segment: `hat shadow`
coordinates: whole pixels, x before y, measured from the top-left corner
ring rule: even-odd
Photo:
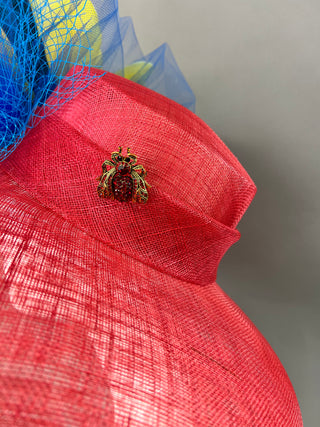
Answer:
[[[281,301],[308,299],[312,296],[312,285],[316,279],[316,251],[312,251],[312,246],[306,243],[304,216],[306,201],[307,189],[303,188],[304,181],[297,176],[290,176],[288,165],[290,157],[287,164],[283,164],[280,158],[268,145],[267,141],[260,140],[258,144],[243,144],[240,140],[227,145],[239,159],[257,186],[257,193],[252,203],[239,224],[238,228],[241,233],[241,239],[228,252],[221,263],[218,273],[218,282],[224,290],[232,296],[239,296],[243,299],[246,293],[259,297]],[[307,280],[310,285],[306,284],[306,271],[309,276]]]

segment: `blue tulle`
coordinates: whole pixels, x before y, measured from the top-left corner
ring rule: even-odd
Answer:
[[[0,157],[0,161],[8,156],[25,135],[26,131],[32,127],[43,117],[54,111],[88,85],[96,77],[90,72],[90,67],[100,68],[121,75],[158,92],[193,110],[195,102],[194,95],[178,67],[168,46],[164,44],[149,55],[143,55],[136,37],[131,19],[118,17],[118,4],[116,0],[0,0]],[[71,83],[60,97],[58,92],[50,106],[45,103],[47,99],[67,74]],[[74,65],[82,65],[80,86],[75,71],[70,73]],[[37,113],[38,106],[42,106],[40,118]]]
[[[141,66],[136,73],[131,79],[179,103],[189,109],[195,111],[195,98],[193,93],[177,64],[169,46],[165,43],[155,50],[147,55],[143,55],[135,34],[133,24],[131,18],[127,17],[125,18],[120,18],[119,23],[122,43],[124,63],[122,67],[108,67],[104,64],[104,69],[108,69],[112,72],[117,72],[115,68],[122,69],[131,64],[139,62]],[[152,64],[148,72],[144,73],[145,64]]]

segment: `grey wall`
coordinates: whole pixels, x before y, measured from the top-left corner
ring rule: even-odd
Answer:
[[[215,130],[246,168],[258,187],[257,196],[240,224],[241,240],[227,254],[220,268],[218,279],[219,284],[240,306],[254,322],[274,348],[287,371],[297,393],[306,427],[318,427],[320,423],[320,317],[319,313],[320,293],[319,255],[320,228],[319,224],[320,200],[320,2],[315,0],[120,0],[120,16],[133,16],[138,37],[145,53],[165,41],[169,43],[197,98],[197,114]]]

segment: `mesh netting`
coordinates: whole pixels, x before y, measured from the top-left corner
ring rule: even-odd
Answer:
[[[221,141],[202,121],[182,107],[151,91],[117,76],[107,74],[93,82],[76,97],[32,129],[16,151],[0,167],[1,193],[0,197],[1,259],[0,330],[1,349],[0,403],[1,425],[100,426],[302,426],[298,403],[290,382],[280,362],[266,341],[243,313],[215,282],[217,266],[224,253],[239,237],[236,226],[254,196],[255,186],[243,168]],[[129,147],[148,171],[148,181],[151,185],[149,200],[145,205],[125,203],[99,198],[96,190],[102,162],[120,145]]]
[[[28,127],[33,127],[39,119],[35,111],[39,105],[43,105],[48,97],[74,64],[90,64],[92,45],[98,38],[98,28],[93,24],[95,20],[94,11],[88,9],[86,0],[77,1],[71,0],[11,0],[1,3],[0,10],[0,116],[0,137],[1,161],[10,153],[23,137]],[[89,74],[89,68],[85,68],[88,74],[75,89],[71,83],[68,91],[64,91],[63,95],[56,91],[56,101],[51,103],[51,108],[42,111],[45,115],[53,112],[78,91],[87,85],[94,76]],[[69,74],[67,78],[72,82],[78,79],[76,74]]]
[[[119,18],[117,0],[9,0],[0,2],[0,161],[6,158],[14,149],[24,136],[26,131],[36,125],[42,117],[49,115],[84,88],[96,76],[89,74],[90,66],[99,67],[106,71],[111,71],[149,87],[191,109],[194,109],[194,96],[177,65],[169,48],[165,45],[146,56],[142,55],[130,18]],[[67,74],[69,82],[68,91],[54,91],[55,98],[48,107],[46,100]],[[78,74],[69,72],[75,64],[81,65],[81,81]],[[35,112],[39,106],[44,106],[41,117]],[[82,73],[87,69],[87,77]],[[78,79],[82,85],[77,84]]]

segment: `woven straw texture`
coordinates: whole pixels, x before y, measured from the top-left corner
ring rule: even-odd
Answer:
[[[194,114],[175,103],[145,88],[109,73],[94,81],[76,97],[33,129],[12,155],[0,165],[1,193],[0,197],[1,257],[0,332],[1,347],[0,360],[0,425],[22,426],[302,426],[300,410],[291,384],[281,364],[269,345],[246,316],[215,282],[218,264],[226,250],[240,238],[236,226],[255,194],[255,186],[243,168],[218,137]],[[96,189],[102,163],[120,145],[130,148],[148,172],[147,180],[151,186],[148,204],[122,203],[97,197]]]

